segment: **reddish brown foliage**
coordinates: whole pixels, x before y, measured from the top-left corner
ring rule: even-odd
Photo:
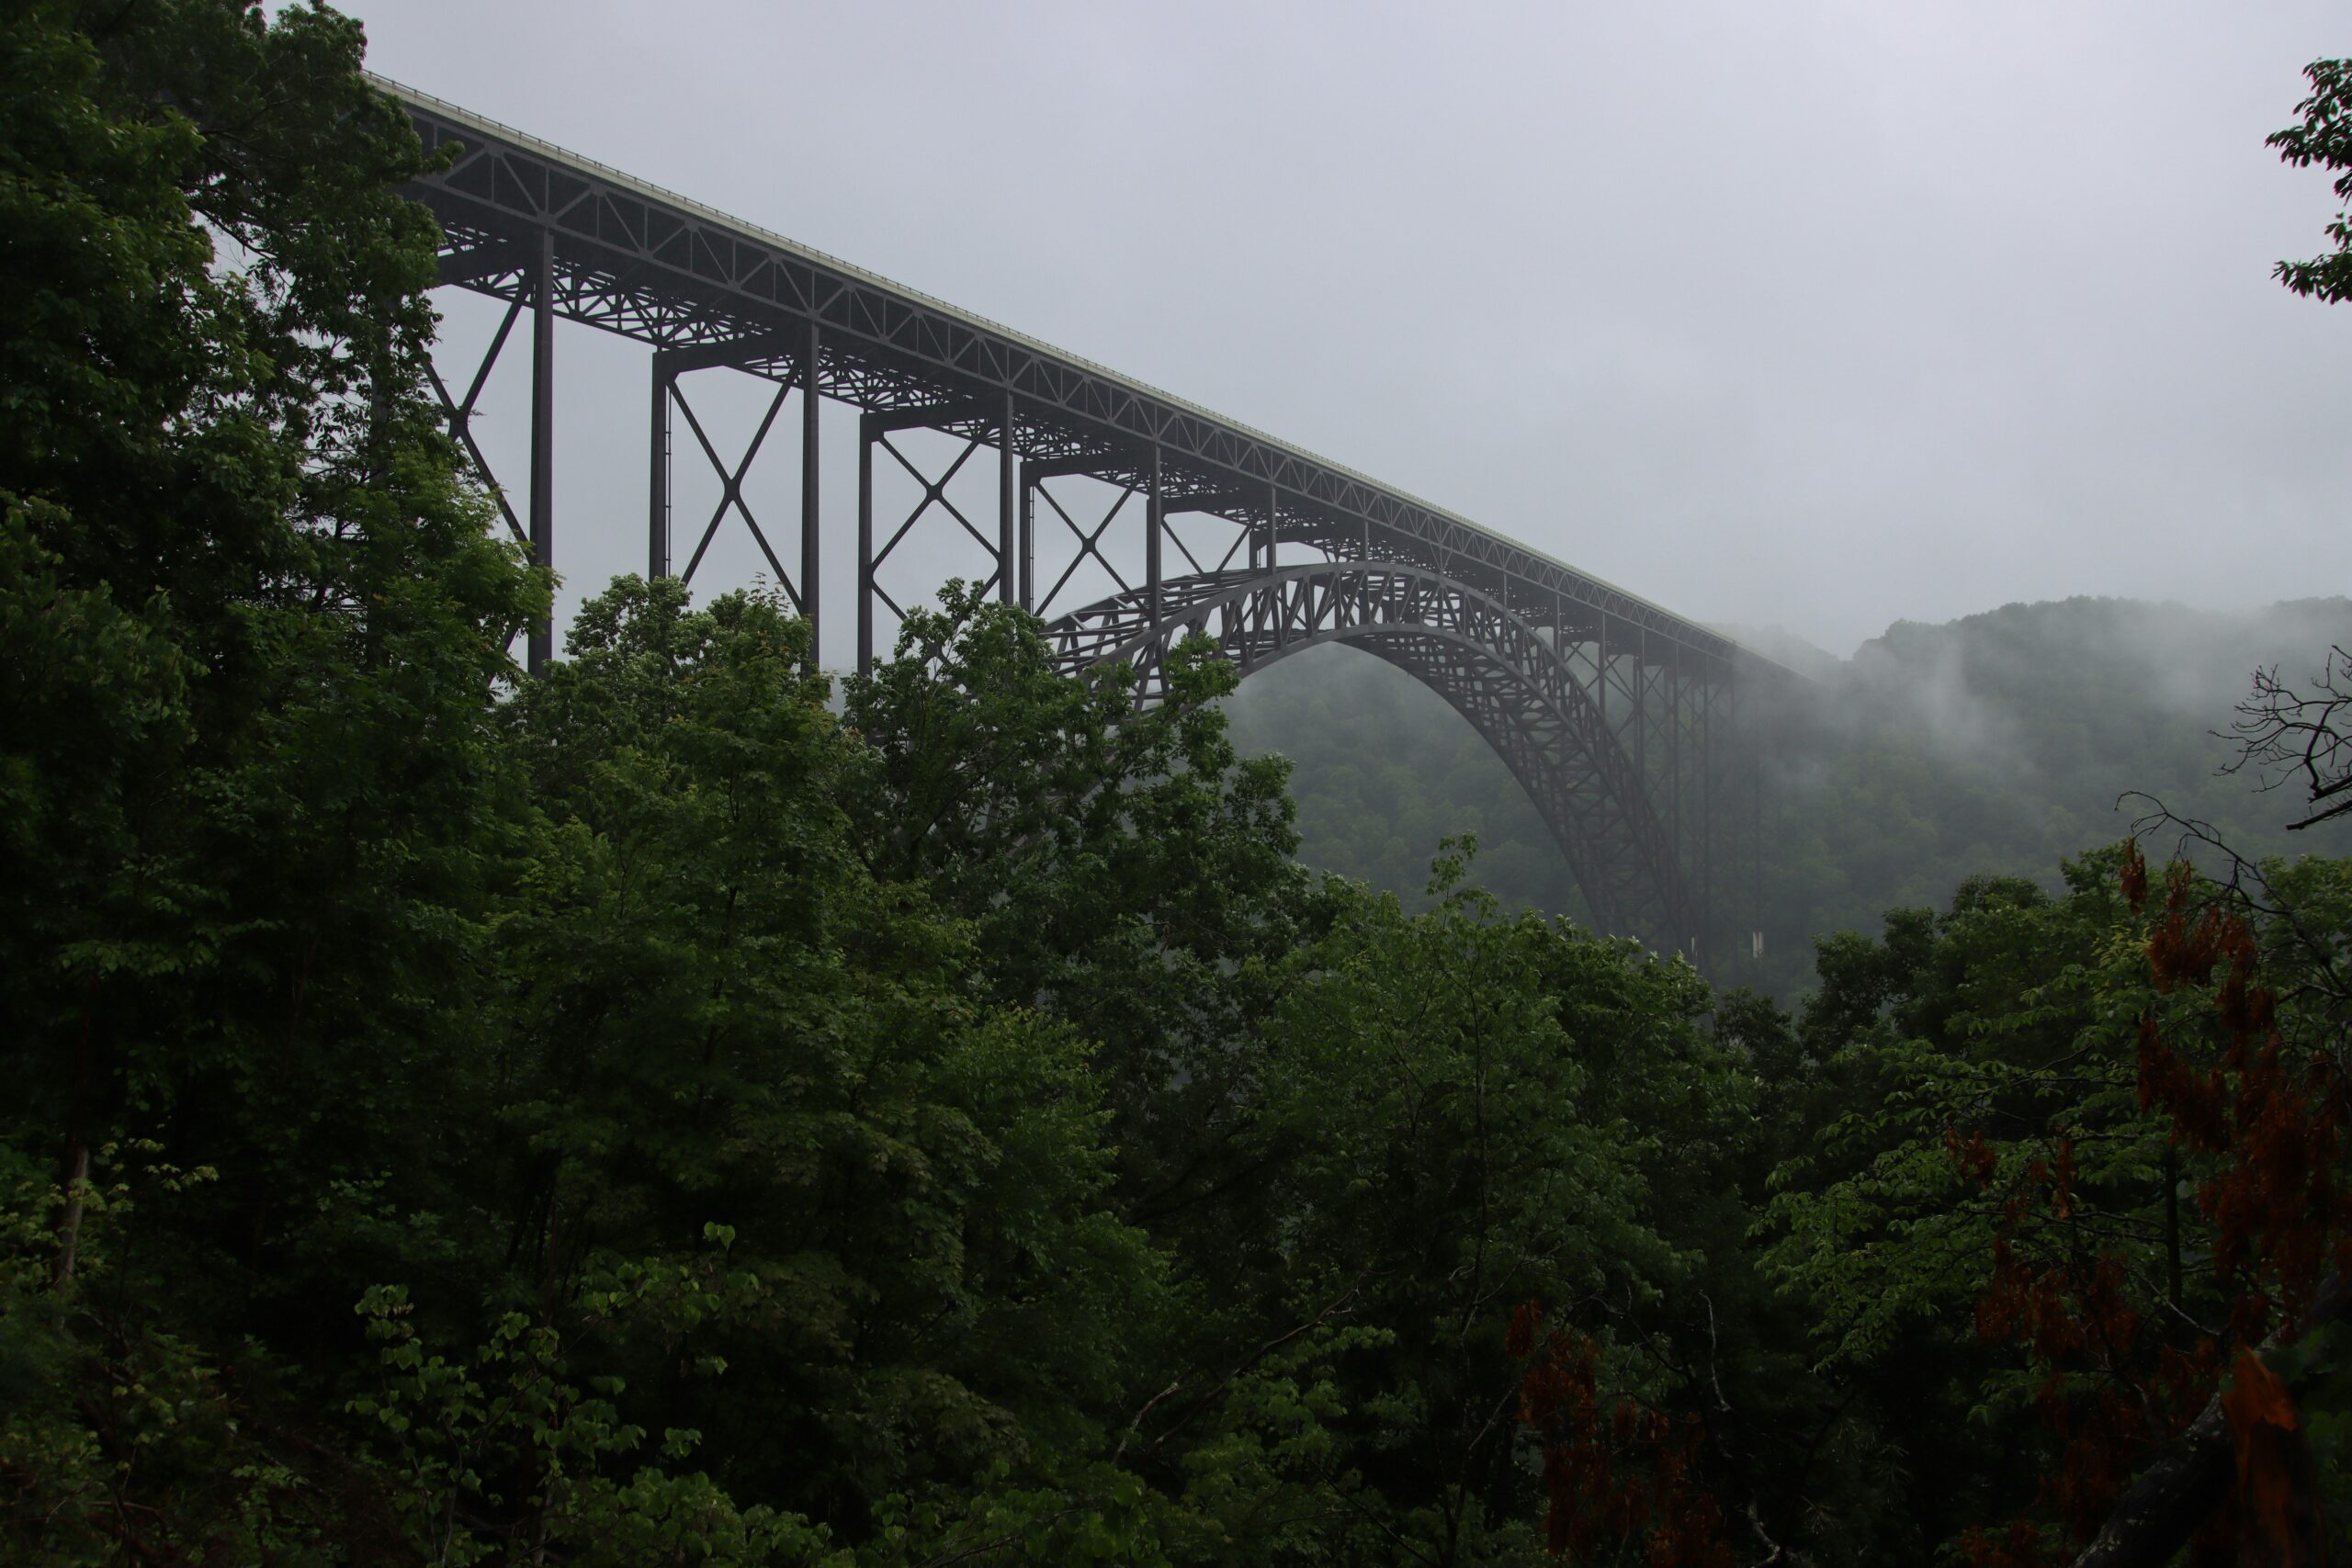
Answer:
[[[1996,1540],[1980,1528],[1968,1531],[1962,1542],[1974,1568],[2040,1568],[2042,1563],[2039,1528],[2030,1520],[2021,1518],[2011,1522],[2004,1538]]]
[[[2023,1228],[2040,1212],[2068,1213],[2075,1177],[2070,1150],[2063,1145],[2058,1160],[2035,1163],[2005,1208],[2004,1234],[1996,1240],[1994,1277],[1977,1309],[1977,1331],[1987,1342],[2021,1344],[2044,1374],[2036,1403],[2042,1420],[2061,1444],[2059,1463],[2043,1483],[2043,1497],[2076,1540],[2089,1540],[2131,1478],[2131,1462],[2141,1451],[2184,1427],[2203,1402],[2213,1357],[2210,1345],[2187,1353],[2169,1344],[2130,1298],[2123,1264],[2111,1255],[2063,1253],[2048,1258],[2024,1246]],[[1970,1548],[1981,1564],[2038,1562],[2039,1532],[2012,1529],[2005,1543],[1973,1536]]]
[[[2316,1507],[2314,1467],[2290,1390],[2251,1349],[2240,1348],[2233,1367],[2232,1386],[2221,1395],[2235,1450],[2240,1524],[2240,1562],[2299,1567],[2324,1562],[2324,1531]]]
[[[2218,1168],[2199,1189],[2199,1207],[2215,1227],[2215,1270],[2236,1293],[2230,1326],[2247,1343],[2259,1338],[2278,1314],[2299,1314],[2327,1271],[2352,1264],[2352,1197],[2338,1185],[2346,1110],[2345,1089],[2324,1055],[2298,1063],[2286,1051],[2277,1027],[2277,997],[2257,982],[2260,955],[2251,929],[2241,917],[2209,906],[2191,923],[2186,913],[2191,886],[2185,867],[2167,874],[2166,910],[2149,944],[2152,976],[2160,993],[2207,981],[2221,960],[2230,966],[2213,998],[2219,1038],[2195,1029],[2177,1043],[2166,1040],[2153,1013],[2140,1023],[2139,1103],[2169,1115],[2176,1145],[2219,1157]]]
[[[2281,1318],[2301,1314],[2328,1271],[2352,1266],[2352,1197],[2339,1184],[2347,1107],[2344,1086],[2323,1054],[2295,1055],[2281,1041],[2276,995],[2260,983],[2260,947],[2245,919],[2215,904],[2197,908],[2189,869],[2172,865],[2146,944],[2152,983],[2163,997],[2211,989],[2210,1015],[2192,1010],[2167,1025],[2152,1010],[2139,1022],[2136,1088],[2140,1109],[2166,1116],[2174,1146],[2208,1163],[2197,1204],[2211,1226],[2212,1268],[2230,1304],[2226,1340],[2240,1347],[2230,1412],[2240,1462],[2238,1495],[2198,1542],[2198,1560],[2310,1563],[2309,1461],[2287,1392],[2249,1349]],[[1977,1329],[1987,1341],[2020,1344],[2044,1375],[2040,1409],[2062,1452],[2041,1497],[2078,1541],[2090,1540],[2145,1454],[2181,1431],[2212,1395],[2225,1359],[2223,1343],[2167,1309],[2152,1318],[2132,1301],[2122,1258],[2088,1249],[2065,1224],[2077,1211],[2074,1145],[2063,1140],[2050,1159],[2033,1161],[2005,1202],[1990,1285],[1977,1305]],[[2041,1534],[2030,1520],[2018,1520],[2001,1539],[1973,1532],[1966,1544],[1978,1568],[2022,1568],[2042,1561]],[[1989,1190],[1996,1165],[1981,1138],[1947,1131],[1946,1149],[1967,1178]],[[2132,844],[2121,868],[2122,893],[2136,915],[2149,899],[2147,867]]]
[[[1955,1127],[1948,1127],[1945,1135],[1947,1152],[1960,1168],[1963,1178],[1974,1181],[1981,1189],[1989,1190],[1997,1174],[1997,1155],[1986,1143],[1981,1132],[1974,1133],[1963,1143]]]
[[[1679,1420],[1623,1398],[1605,1402],[1599,1386],[1599,1344],[1572,1330],[1544,1333],[1540,1304],[1531,1301],[1516,1310],[1505,1347],[1517,1358],[1542,1349],[1522,1374],[1518,1416],[1542,1440],[1549,1552],[1579,1560],[1623,1553],[1637,1545],[1650,1568],[1730,1568],[1730,1550],[1721,1536],[1721,1508],[1693,1475],[1702,1430],[1695,1416]]]

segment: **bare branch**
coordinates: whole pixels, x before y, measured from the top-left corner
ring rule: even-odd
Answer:
[[[2352,703],[2352,658],[2341,645],[2331,647],[2324,665],[2307,692],[2282,682],[2276,665],[2255,670],[2251,693],[2239,705],[2228,737],[2237,742],[2239,754],[2222,768],[2223,773],[2255,772],[2266,790],[2300,781],[2311,804],[2321,808],[2287,827],[2301,829],[2352,811],[2352,727],[2346,724]]]

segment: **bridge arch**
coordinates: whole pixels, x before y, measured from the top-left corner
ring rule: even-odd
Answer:
[[[1247,673],[1307,648],[1336,641],[1356,646],[1410,674],[1449,702],[1500,758],[1549,827],[1597,920],[1609,931],[1641,936],[1658,948],[1680,948],[1696,915],[1666,825],[1657,815],[1641,761],[1629,753],[1594,695],[1547,633],[1496,599],[1429,570],[1391,560],[1326,560],[1269,570],[1210,571],[1165,582],[1158,592],[1136,588],[1051,621],[1046,630],[1059,663],[1072,671],[1119,661],[1134,666],[1148,697],[1158,694],[1165,654],[1186,636],[1204,636]]]

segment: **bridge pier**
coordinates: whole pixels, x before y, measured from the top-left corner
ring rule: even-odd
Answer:
[[[1162,547],[1165,522],[1161,446],[1155,441],[1150,447],[1147,498],[1145,547],[1148,613],[1155,625],[1162,618],[1164,604],[1164,569]]]
[[[809,626],[808,657],[813,666],[820,660],[821,608],[820,585],[820,418],[823,382],[820,361],[820,328],[813,315],[804,324],[800,350],[802,407],[801,546],[800,612]]]
[[[999,526],[997,581],[1000,603],[1010,604],[1020,602],[1015,570],[1018,523],[1020,457],[1017,448],[1014,395],[1009,388],[1001,392],[1001,409],[999,420],[1000,470],[998,504]]]
[[[552,569],[554,553],[553,474],[554,470],[554,236],[551,229],[542,228],[532,274],[533,323],[529,479],[530,552],[535,566]],[[551,611],[536,621],[528,634],[526,669],[537,675],[552,656]]]
[[[672,509],[673,457],[671,410],[675,377],[658,350],[649,356],[651,398],[649,439],[649,515],[648,581],[656,581],[672,574]]]
[[[861,675],[871,673],[874,612],[874,565],[873,534],[875,415],[868,413],[861,417],[858,467],[856,532],[857,568],[856,618],[856,671]]]

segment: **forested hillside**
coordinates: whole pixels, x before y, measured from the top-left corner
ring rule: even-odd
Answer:
[[[953,585],[871,675],[835,684],[779,599],[620,578],[592,597],[548,670],[526,677],[505,651],[552,588],[500,535],[424,385],[437,234],[397,189],[424,165],[402,113],[365,84],[357,25],[314,6],[29,0],[0,27],[0,1561],[41,1564],[918,1565],[2044,1563],[2100,1540],[2098,1562],[2313,1562],[2352,1545],[2351,861],[2313,858],[2232,886],[2090,829],[2054,881],[1972,874],[1922,909],[1823,939],[1818,983],[1793,1009],[1472,889],[1450,852],[1412,903],[1305,868],[1286,763],[1236,749],[1232,671],[1197,645],[1173,660],[1169,702],[1137,710],[1129,670],[1065,679],[1035,619]],[[1424,798],[1375,852],[1419,858],[1443,829],[1479,827],[1509,867],[1510,825]],[[2061,750],[2097,727],[2077,708],[2016,743]]]
[[[1770,648],[1814,681],[1772,718],[1766,806],[1769,853],[1758,919],[1775,937],[1770,983],[1787,992],[1810,983],[1811,938],[1841,930],[1872,929],[1891,908],[1939,907],[1963,877],[1982,873],[2030,877],[2054,890],[2061,860],[2084,846],[2120,839],[2158,807],[2208,823],[2245,856],[2352,852],[2352,826],[2288,833],[2294,796],[2261,794],[2261,773],[2222,773],[2239,750],[2231,728],[2257,667],[2301,682],[2324,664],[2331,645],[2352,644],[2352,602],[2339,596],[2228,614],[2108,599],[2017,604],[1939,626],[1899,623],[1844,660],[1779,644]],[[1430,852],[1441,834],[1477,833],[1476,879],[1510,906],[1580,913],[1566,867],[1536,813],[1491,751],[1448,705],[1389,665],[1332,647],[1267,667],[1227,700],[1236,743],[1246,753],[1289,757],[1306,860],[1416,900]]]

